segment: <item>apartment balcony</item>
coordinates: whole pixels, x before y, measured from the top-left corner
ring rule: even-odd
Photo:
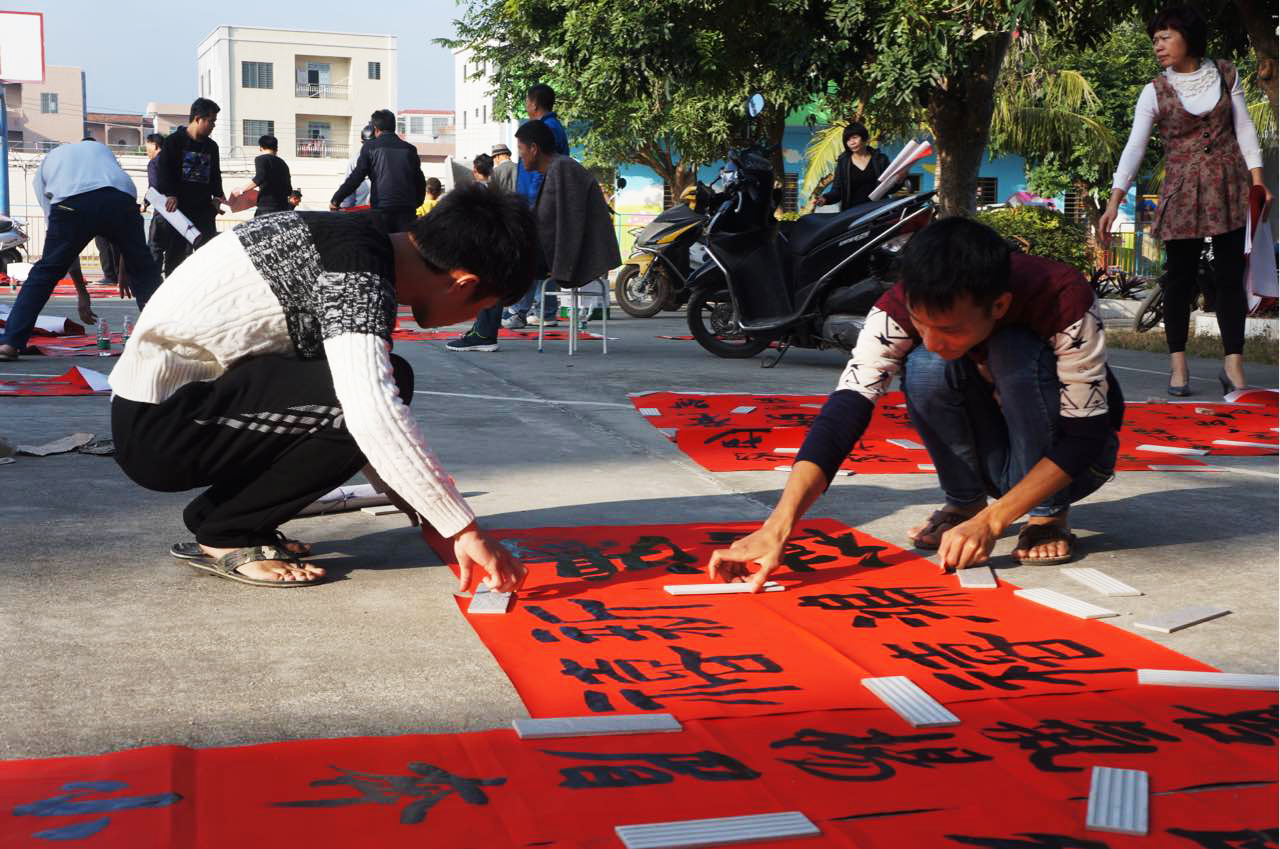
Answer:
[[[300,82],[295,84],[295,93],[297,97],[316,99],[348,99],[350,86],[345,84],[304,83]]]
[[[351,150],[348,144],[335,143],[325,139],[299,139],[296,143],[296,156],[300,158],[331,158],[346,159],[350,156]]]

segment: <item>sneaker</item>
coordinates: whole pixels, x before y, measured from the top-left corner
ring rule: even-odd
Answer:
[[[448,351],[463,352],[495,352],[499,350],[496,339],[486,339],[473,332],[469,331],[462,336],[447,343],[446,347]]]
[[[528,323],[525,318],[517,313],[512,315],[503,322],[503,326],[512,330],[517,330],[525,328]]]
[[[534,325],[540,325],[544,327],[556,327],[559,323],[558,319],[553,317],[549,318],[541,318],[537,316],[530,316],[528,319],[528,323]]]

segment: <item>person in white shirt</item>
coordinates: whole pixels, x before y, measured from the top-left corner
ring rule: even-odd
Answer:
[[[132,179],[123,171],[106,144],[87,139],[77,143],[59,146],[46,155],[33,178],[33,187],[46,216],[47,228],[43,253],[19,291],[0,337],[0,361],[15,361],[29,339],[37,318],[58,282],[90,241],[101,235],[119,251],[124,269],[117,269],[122,279],[126,268],[130,286],[140,309],[161,284],[161,274],[146,244],[143,221],[136,202],[136,190]]]
[[[388,234],[374,215],[285,211],[244,223],[216,237],[179,267],[143,313],[110,379],[115,459],[128,476],[146,489],[169,492],[208,487],[185,509],[183,519],[196,541],[174,544],[169,553],[210,574],[258,587],[314,586],[325,571],[301,560],[309,548],[282,536],[278,526],[361,470],[416,522],[419,516],[453,543],[466,589],[477,566],[491,589],[513,592],[523,582],[524,566],[478,529],[474,514],[436,458],[408,407],[413,397],[413,372],[405,361],[390,352],[398,303],[410,306],[419,325],[438,326],[464,321],[490,305],[517,300],[532,280],[538,250],[532,214],[522,198],[475,187],[455,190],[408,232]]]
[[[1165,331],[1171,358],[1170,396],[1190,396],[1188,365],[1185,356],[1191,302],[1196,293],[1200,259],[1206,237],[1213,240],[1217,296],[1214,302],[1224,350],[1224,363],[1219,378],[1224,394],[1244,385],[1242,358],[1246,302],[1243,286],[1244,230],[1250,184],[1261,187],[1269,204],[1272,192],[1265,187],[1260,142],[1247,110],[1239,74],[1231,62],[1206,60],[1207,25],[1199,13],[1189,6],[1165,8],[1147,25],[1155,56],[1164,71],[1142,90],[1136,107],[1134,125],[1116,171],[1110,201],[1099,222],[1099,239],[1106,245],[1120,205],[1138,171],[1154,126],[1165,145],[1165,173],[1152,233],[1164,242],[1166,254]]]

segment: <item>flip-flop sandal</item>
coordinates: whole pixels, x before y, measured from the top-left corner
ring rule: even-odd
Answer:
[[[292,588],[309,586],[325,582],[323,577],[307,581],[293,581],[256,579],[248,577],[236,571],[239,566],[254,562],[273,561],[281,561],[293,564],[300,564],[299,560],[283,550],[272,546],[256,546],[237,549],[217,558],[206,555],[199,557],[182,557],[186,563],[194,568],[222,578],[254,586],[276,588]]]
[[[1067,542],[1067,554],[1042,558],[1031,557],[1019,558],[1015,555],[1014,560],[1023,565],[1054,565],[1072,562],[1075,554],[1076,535],[1058,525],[1050,524],[1027,524],[1019,534],[1015,546],[1015,550],[1030,550],[1047,543],[1062,541]]]
[[[168,552],[176,559],[185,560],[202,559],[208,557],[196,541],[175,543]],[[285,537],[281,532],[277,531],[277,545],[287,552],[289,551],[289,546],[301,546],[304,550],[290,553],[291,560],[311,555],[311,545]]]
[[[915,549],[923,550],[935,550],[939,547],[943,533],[973,517],[953,511],[940,509],[931,514],[926,524],[915,537],[910,539]]]

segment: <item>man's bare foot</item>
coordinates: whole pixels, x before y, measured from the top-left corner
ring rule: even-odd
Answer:
[[[934,513],[926,523],[909,530],[908,537],[914,545],[921,548],[930,549],[936,549],[940,543],[942,534],[949,528],[950,524],[958,524],[975,516],[986,507],[985,502],[963,507],[946,505]],[[946,517],[954,516],[957,520],[944,527],[939,527],[944,521],[936,517],[940,512]]]
[[[248,578],[259,580],[289,582],[298,581],[307,582],[314,581],[325,575],[325,570],[321,567],[310,564],[299,565],[282,561],[258,561],[240,565],[235,571]],[[201,549],[208,555],[214,557],[221,557],[235,550],[231,548],[217,548],[201,545]]]
[[[1016,560],[1033,562],[1040,560],[1064,557],[1070,553],[1071,545],[1067,539],[1059,539],[1032,546],[1026,549],[1020,548],[1015,549],[1014,556]],[[1065,511],[1057,515],[1045,517],[1028,517],[1027,526],[1043,525],[1054,526],[1062,529],[1065,534],[1069,534],[1068,513]]]

